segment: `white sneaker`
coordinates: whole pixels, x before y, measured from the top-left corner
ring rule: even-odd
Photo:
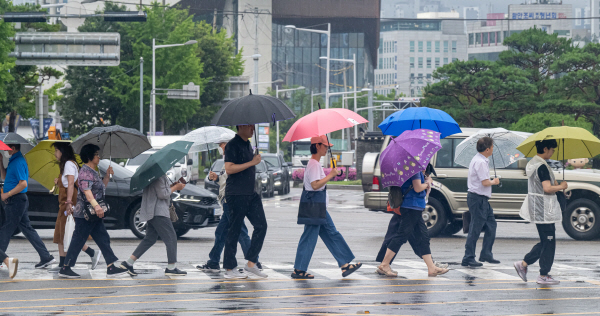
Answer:
[[[259,278],[266,278],[269,276],[260,270],[255,264],[255,266],[251,268],[246,264],[246,265],[244,268],[245,272],[249,273],[258,277]]]
[[[224,278],[229,279],[245,279],[249,277],[245,274],[240,272],[236,269],[231,269],[233,270],[227,270],[224,275]]]
[[[16,258],[8,258],[8,264],[9,276],[11,279],[15,277],[17,273],[18,267],[18,259]]]
[[[100,257],[102,253],[100,249],[96,249],[98,250],[95,250],[95,254],[94,255],[91,259],[92,260],[92,264],[91,269],[94,270],[97,266],[99,262]]]
[[[547,285],[556,285],[560,284],[560,281],[553,279],[550,275],[544,276],[540,276],[542,275],[538,276],[536,283],[538,284]]]

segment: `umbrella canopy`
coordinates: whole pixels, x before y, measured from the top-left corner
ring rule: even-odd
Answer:
[[[424,107],[412,107],[395,113],[389,116],[378,126],[382,131],[384,135],[389,135],[396,136],[401,135],[405,130],[426,129],[441,133],[441,138],[462,132],[456,121],[448,114],[441,110]]]
[[[353,127],[358,124],[367,123],[368,121],[354,112],[347,109],[337,108],[330,108],[328,109],[320,109],[301,118],[294,123],[286,135],[283,141],[291,142],[296,140],[324,135],[339,130]]]
[[[550,159],[555,160],[562,160],[580,158],[591,158],[600,154],[600,140],[588,131],[582,128],[576,127],[561,126],[559,127],[549,127],[529,137],[516,148],[525,154],[526,157],[532,157],[538,154],[535,144],[536,141],[554,139],[558,142],[558,147],[554,154]]]
[[[169,144],[150,156],[135,172],[131,179],[130,188],[130,192],[136,192],[146,187],[156,179],[165,174],[170,169],[183,157],[188,153],[193,144],[192,142],[182,141],[176,141],[176,142]]]
[[[54,156],[55,150],[52,145],[57,142],[68,143],[72,142],[68,140],[43,140],[37,144],[34,148],[24,155],[28,165],[30,177],[37,181],[50,191],[54,186],[54,179],[58,177],[60,173],[59,163]],[[79,166],[83,163],[76,153],[76,161]]]
[[[391,141],[381,155],[380,165],[382,177],[382,187],[397,186],[401,186],[413,176],[419,172],[426,169],[434,154],[442,148],[440,141],[440,133],[423,129],[411,131],[406,131],[401,135]]]
[[[219,146],[215,142],[222,138],[223,134],[229,135],[233,138],[235,136],[235,132],[229,129],[217,126],[206,126],[194,130],[186,134],[182,139],[183,141],[194,142],[189,151],[192,152],[207,151],[212,150],[217,148]]]
[[[105,127],[97,127],[77,138],[72,144],[75,153],[79,153],[84,145],[89,144],[93,144],[100,147],[100,156],[102,159],[121,158],[133,158],[152,147],[146,136],[141,133],[137,130],[116,125]]]
[[[472,135],[461,142],[456,148],[455,163],[468,168],[473,157],[478,153],[476,147],[477,141],[481,138],[486,136],[493,139],[494,148],[492,156],[490,159],[490,167],[505,168],[518,160],[526,158],[524,154],[516,148],[527,138],[523,135],[501,128],[496,128],[494,129],[483,129]]]
[[[293,118],[296,116],[290,108],[282,101],[271,96],[257,95],[250,94],[250,95],[232,100],[222,106],[220,110],[216,113],[211,122],[211,125],[221,126],[252,125],[262,123],[273,123]]]
[[[33,146],[28,140],[21,136],[16,133],[0,133],[0,141],[8,145],[13,144],[20,144],[21,146],[21,151],[22,153],[26,153],[31,150]]]

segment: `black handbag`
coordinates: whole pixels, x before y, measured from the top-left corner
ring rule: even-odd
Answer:
[[[101,220],[96,214],[94,207],[89,202],[85,201],[84,204],[83,214],[85,219],[88,221],[92,222],[96,221]],[[99,200],[96,200],[98,204],[104,211],[104,217],[106,217],[110,212],[110,207],[108,203],[101,199],[97,199]]]
[[[323,191],[308,191],[304,189],[303,190],[300,200],[297,224],[314,225],[323,225],[327,223],[326,207],[327,199],[326,187]]]

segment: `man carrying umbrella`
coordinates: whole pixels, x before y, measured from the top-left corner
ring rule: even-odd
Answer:
[[[229,221],[230,213],[229,207],[225,198],[225,194],[227,175],[224,167],[219,174],[211,171],[209,175],[209,180],[218,182],[219,186],[219,193],[218,198],[223,210],[223,214],[215,231],[215,238],[214,245],[209,254],[209,259],[206,264],[197,266],[198,269],[207,272],[220,272],[220,268],[219,264],[221,255],[225,244],[226,237],[228,233],[230,225]],[[242,222],[241,233],[238,239],[243,251],[244,255],[247,255],[251,242],[246,225]],[[214,142],[218,145],[219,153],[223,156],[226,145],[233,138],[228,134],[223,134]],[[256,262],[257,267],[262,270],[261,262]]]
[[[526,172],[528,179],[528,194],[521,208],[520,216],[529,221],[535,223],[540,237],[540,243],[535,245],[522,261],[518,261],[513,264],[518,274],[523,281],[527,282],[527,266],[533,264],[539,259],[540,270],[540,274],[537,279],[537,284],[555,285],[560,283],[549,275],[554,259],[556,246],[555,231],[555,223],[562,223],[562,214],[560,205],[558,201],[556,193],[560,191],[566,190],[568,187],[566,180],[559,185],[555,178],[554,174],[546,161],[552,157],[558,145],[556,139],[547,139],[549,140],[536,141],[537,155],[530,160],[526,167]]]
[[[255,171],[255,166],[261,162],[261,155],[254,155],[249,139],[254,135],[254,125],[237,125],[237,135],[226,145],[224,154],[225,170],[228,176],[226,182],[225,197],[230,210],[230,226],[225,243],[224,258],[225,278],[235,278],[240,279],[247,278],[247,275],[238,271],[236,258],[237,244],[245,217],[250,221],[254,228],[250,247],[244,258],[248,261],[243,270],[260,278],[267,278],[266,274],[261,271],[257,265],[259,254],[262,248],[267,229],[267,223],[260,195],[254,191]]]
[[[4,185],[1,195],[1,199],[5,204],[6,221],[0,230],[0,250],[6,251],[11,237],[18,227],[38,253],[40,257],[41,261],[35,265],[36,269],[46,268],[55,261],[54,257],[49,253],[46,247],[36,231],[31,226],[28,214],[28,210],[29,202],[26,194],[28,185],[29,172],[26,160],[20,151],[22,145],[18,144],[9,144],[10,150],[2,153],[7,152],[10,157],[7,168],[5,168],[2,160],[0,158],[0,172],[1,176],[4,180]]]
[[[468,181],[468,189],[467,202],[471,216],[469,231],[465,247],[465,254],[462,260],[461,266],[479,267],[483,265],[481,262],[486,262],[497,264],[501,262],[493,258],[492,249],[495,238],[497,224],[491,206],[488,201],[492,194],[492,185],[498,185],[500,182],[498,177],[490,181],[489,166],[489,162],[488,158],[493,155],[494,145],[493,138],[485,136],[479,139],[476,145],[478,153],[471,161],[469,166]],[[478,263],[475,259],[475,254],[476,244],[481,232],[485,227],[485,233],[481,253]]]

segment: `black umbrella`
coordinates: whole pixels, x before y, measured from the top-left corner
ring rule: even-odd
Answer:
[[[100,157],[104,159],[121,158],[133,158],[152,147],[146,136],[135,129],[114,125],[115,126],[97,127],[86,133],[78,137],[71,145],[76,153],[80,152],[82,147],[87,144],[93,144],[100,147]]]
[[[251,125],[262,123],[273,123],[289,119],[296,117],[293,111],[282,101],[274,97],[261,95],[253,95],[250,89],[250,95],[232,100],[222,106],[220,110],[216,113],[211,122],[211,125],[222,126]],[[257,137],[255,132],[255,138]]]
[[[13,144],[20,144],[21,146],[21,152],[25,154],[26,153],[33,148],[33,146],[28,140],[21,136],[16,133],[0,133],[0,141],[1,141],[8,145]]]

